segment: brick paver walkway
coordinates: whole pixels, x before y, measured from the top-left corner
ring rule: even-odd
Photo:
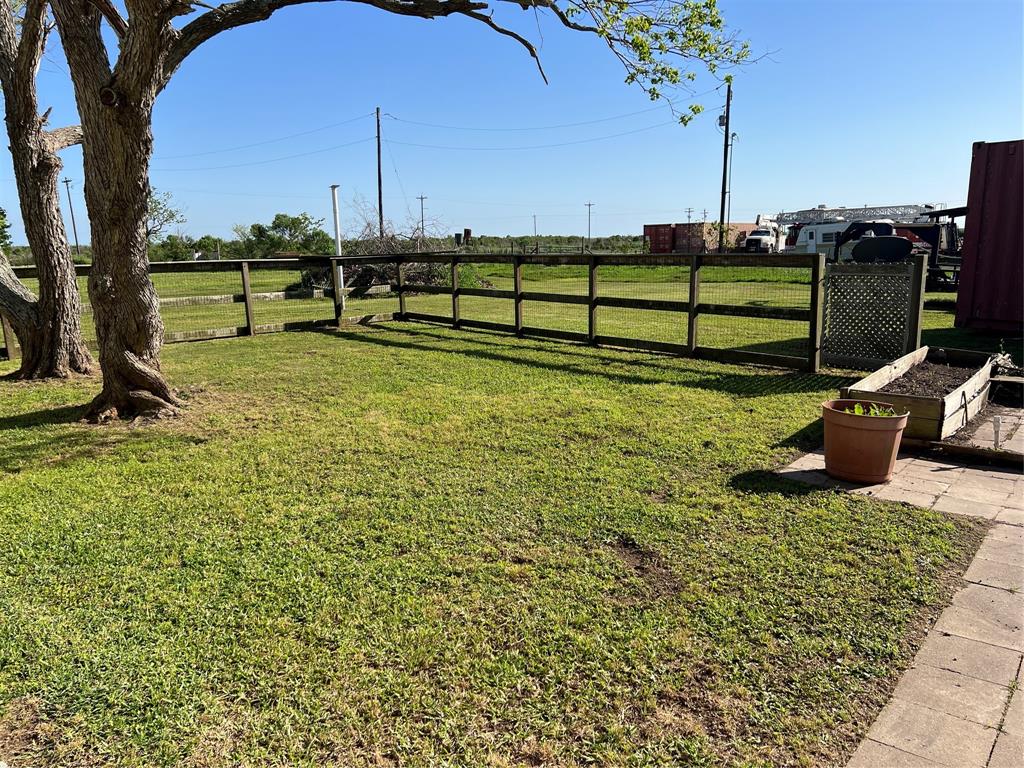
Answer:
[[[892,483],[879,486],[857,486],[832,480],[824,472],[821,452],[808,454],[782,470],[779,474],[823,487],[839,487],[850,491],[989,520],[993,523],[964,577],[966,583],[939,617],[909,668],[846,768],[1024,768],[1024,585],[1024,476],[1018,471],[987,467],[969,467],[912,457],[901,457]]]

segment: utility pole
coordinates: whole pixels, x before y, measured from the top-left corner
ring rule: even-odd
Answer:
[[[421,220],[420,224],[418,250],[422,250],[422,242],[425,232],[425,225],[424,202],[427,199],[426,196],[421,195],[416,198],[420,201],[421,213]]]
[[[80,256],[80,250],[73,208],[72,199],[70,193],[70,187],[71,181],[68,177],[62,180],[66,187],[67,195],[69,206],[69,210],[72,226],[75,243],[76,255]]]
[[[342,254],[342,248],[338,194],[339,185],[333,183],[330,187],[332,199],[335,247],[335,256],[340,257]],[[341,291],[340,304],[342,309],[345,309],[344,279],[344,270],[340,261],[337,265],[338,278],[336,283]]]
[[[539,242],[537,236],[537,218],[536,214],[532,214],[533,222],[533,231],[535,242],[535,253],[539,253]]]
[[[587,246],[588,248],[590,243],[591,237],[591,210],[594,204],[589,201],[585,205],[588,209],[588,217],[587,240]]]
[[[688,254],[693,252],[691,217],[693,210],[692,206],[685,209],[687,216],[687,226],[686,247]]]
[[[731,80],[727,84],[727,94],[724,117],[720,116],[720,123],[724,128],[723,167],[722,172],[722,182],[720,206],[718,252],[724,252],[726,235],[725,227],[726,217],[726,201],[728,178],[730,143],[730,125],[732,90]]]
[[[702,213],[703,215],[702,221],[701,240],[701,252],[705,254],[707,250],[706,231],[706,225],[708,212],[707,209],[703,209]]]
[[[383,195],[382,194],[382,163],[381,140],[381,111],[379,105],[376,109],[376,141],[377,163],[377,182],[378,202],[379,236],[382,244],[385,236],[384,229]]]
[[[730,138],[729,168],[728,179],[727,209],[726,218],[727,229],[731,223],[731,182],[732,170],[734,162],[734,146],[737,135],[734,131]]]

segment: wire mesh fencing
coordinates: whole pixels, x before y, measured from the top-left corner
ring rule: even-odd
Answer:
[[[406,319],[452,323],[456,327],[474,327],[598,344],[694,354],[700,356],[816,369],[820,363],[820,289],[823,264],[818,255],[715,254],[711,255],[481,254],[418,255],[428,264],[443,265],[449,276],[433,285],[415,283],[405,286]]]
[[[742,351],[806,359],[809,353],[810,339],[808,326],[812,295],[812,266],[774,266],[768,261],[755,267],[727,264],[715,265],[714,257],[708,257],[712,264],[702,267],[699,290],[700,316],[698,331],[699,345],[709,348]]]
[[[240,271],[236,268],[229,271],[162,271],[152,274],[151,278],[159,299],[161,316],[164,324],[164,341],[168,343],[199,338],[225,337],[238,335],[247,325],[244,304],[239,301],[243,293]]]
[[[521,258],[522,312],[522,324],[524,328],[540,333],[573,334],[585,337],[588,331],[589,271],[582,256],[529,256]]]
[[[665,264],[663,259],[649,256],[636,256],[601,264],[596,269],[596,293],[599,298],[596,333],[600,335],[658,343],[683,345],[687,344],[688,324],[688,304],[690,285],[690,263]]]

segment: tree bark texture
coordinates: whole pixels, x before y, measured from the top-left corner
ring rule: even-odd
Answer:
[[[55,3],[54,9],[73,80],[82,127],[86,201],[90,222],[93,259],[88,286],[96,327],[103,388],[90,407],[89,417],[98,420],[170,413],[180,404],[161,372],[159,357],[163,336],[158,298],[149,275],[146,221],[149,193],[148,167],[152,149],[151,112],[158,86],[150,74],[155,63],[147,59],[141,46],[131,49],[141,60],[111,72],[100,36],[98,14],[80,2]]]
[[[35,77],[45,44],[45,9],[37,0],[27,3],[20,38],[16,39],[9,4],[0,9],[0,85],[3,91],[5,117],[25,232],[38,269],[39,290],[37,298],[18,280],[6,259],[0,255],[0,311],[8,318],[21,346],[21,364],[15,378],[66,377],[73,373],[90,373],[94,364],[81,334],[81,307],[72,258],[59,207],[59,177],[63,165],[57,152],[81,141],[81,131],[76,127],[46,130],[47,115],[39,115]]]

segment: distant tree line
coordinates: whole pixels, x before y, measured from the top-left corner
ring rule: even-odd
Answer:
[[[258,259],[300,255],[330,255],[334,253],[334,239],[324,227],[325,222],[305,212],[295,214],[277,213],[269,223],[257,222],[233,227],[234,238],[223,238],[210,234],[194,237],[180,229],[185,219],[168,194],[154,191],[147,229],[150,233],[149,258],[152,262],[228,259]],[[433,251],[453,251],[460,247],[453,235],[430,234],[415,232],[410,235],[396,234],[390,224],[382,243],[374,227],[365,225],[357,237],[343,240],[342,254],[353,255],[390,252]],[[462,249],[471,252],[525,253],[578,252],[585,244],[581,237],[570,235],[511,236],[480,235],[461,245]],[[616,253],[642,253],[644,244],[642,235],[616,235],[590,239],[589,250]],[[0,208],[0,246],[14,265],[31,265],[33,261],[30,246],[15,246],[10,243],[9,224]],[[80,254],[70,247],[77,263],[91,263],[92,249],[88,244],[80,246]],[[167,232],[168,227],[177,225],[177,232]]]

